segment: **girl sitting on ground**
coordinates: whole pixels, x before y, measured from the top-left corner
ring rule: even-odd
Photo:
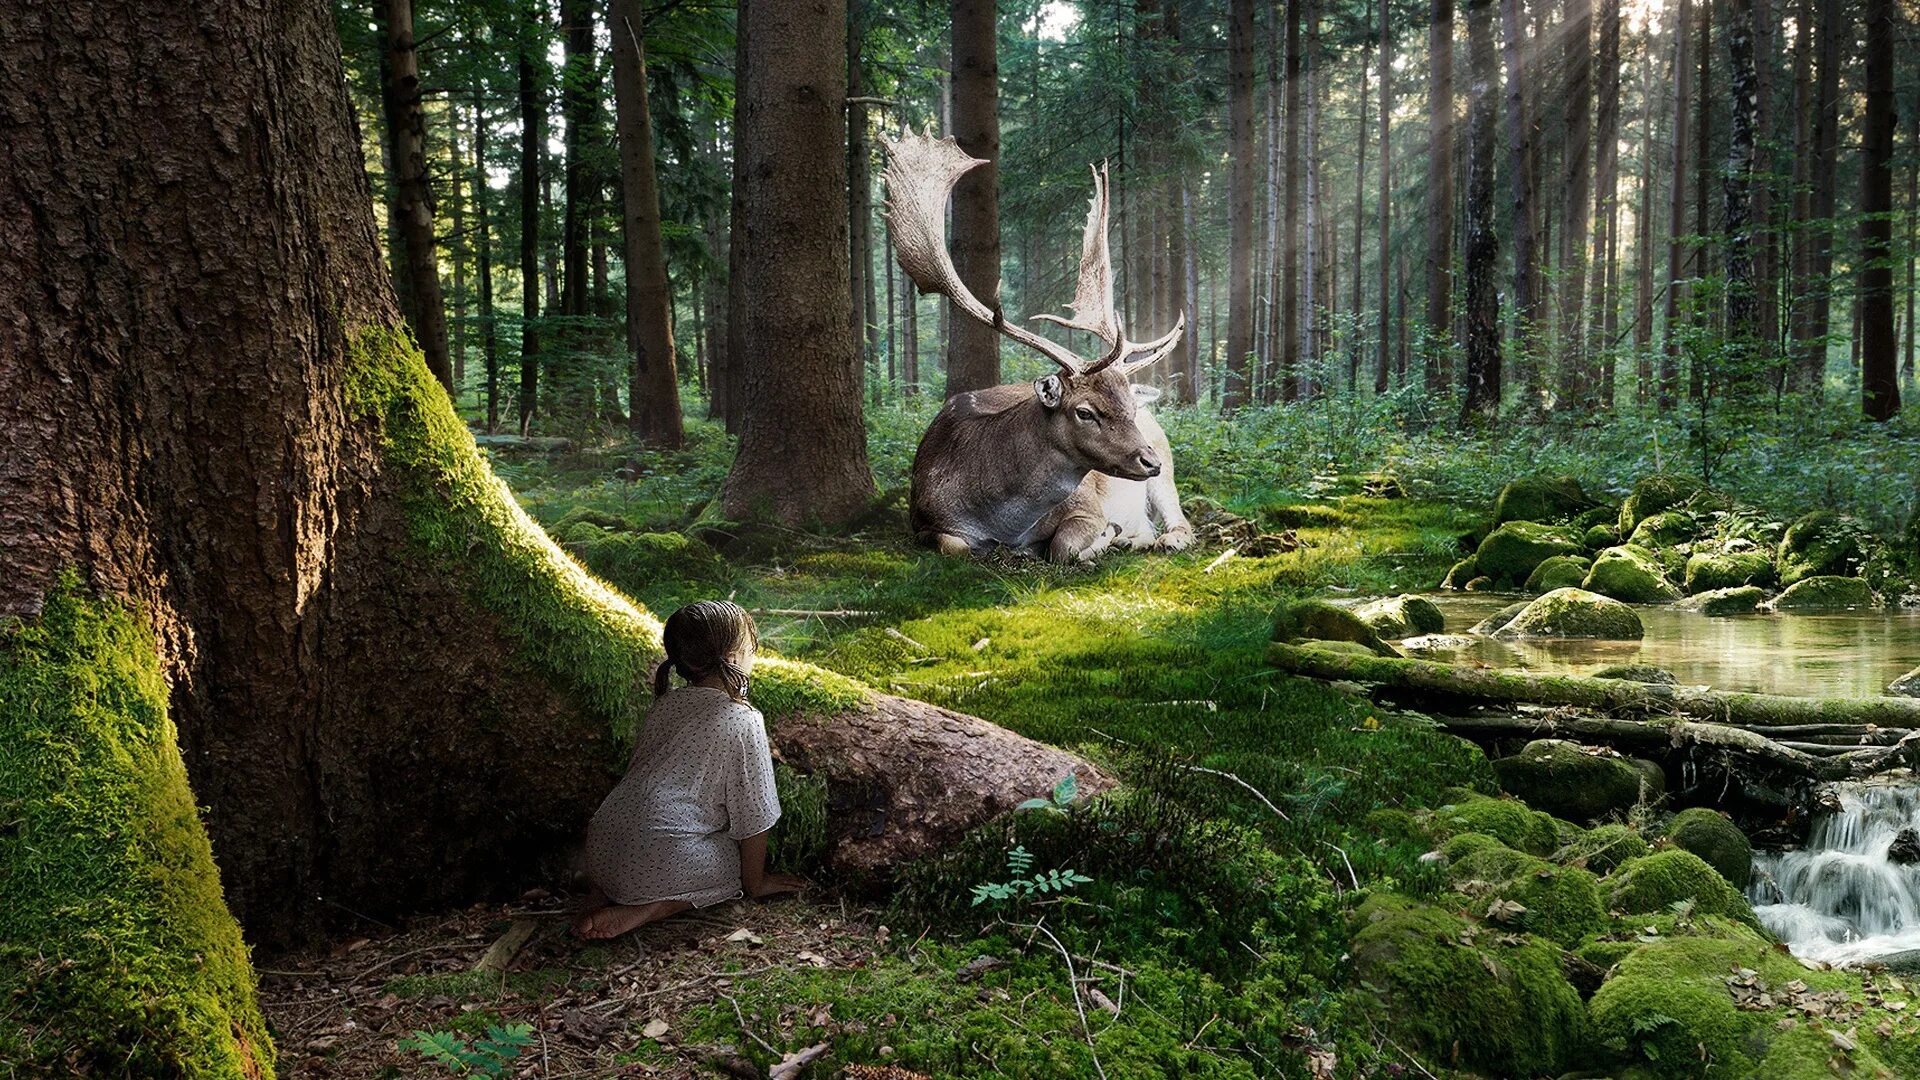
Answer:
[[[767,835],[780,814],[764,717],[745,700],[758,637],[751,615],[735,603],[709,600],[682,607],[667,620],[663,633],[666,657],[654,675],[655,700],[638,732],[626,775],[602,803],[587,828],[587,870],[594,890],[572,929],[583,939],[608,939],[682,911],[746,896],[760,898],[798,890],[799,878],[766,872]],[[669,691],[673,672],[689,684]]]

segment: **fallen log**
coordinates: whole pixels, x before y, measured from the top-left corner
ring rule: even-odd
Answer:
[[[1733,754],[1793,776],[1826,781],[1845,779],[1853,775],[1847,755],[1818,756],[1790,747],[1735,726],[1688,720],[1652,721],[1598,716],[1545,714],[1489,714],[1434,717],[1444,729],[1455,734],[1533,738],[1567,738],[1632,750],[1642,755],[1696,747]]]
[[[1316,678],[1378,684],[1403,690],[1508,704],[1526,703],[1569,706],[1615,715],[1677,716],[1756,729],[1803,725],[1920,729],[1920,699],[1894,698],[1834,699],[1747,693],[1576,676],[1506,672],[1431,661],[1367,656],[1275,642],[1268,646],[1268,661],[1285,672]]]

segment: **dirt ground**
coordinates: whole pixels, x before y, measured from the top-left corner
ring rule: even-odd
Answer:
[[[886,934],[870,910],[814,899],[727,903],[650,925],[609,943],[579,943],[567,931],[574,901],[535,890],[514,904],[480,906],[301,953],[256,958],[262,1002],[279,1047],[282,1076],[339,1080],[448,1075],[398,1044],[418,1032],[452,1031],[478,1035],[491,1023],[530,1024],[533,1040],[506,1075],[556,1080],[608,1077],[692,1078],[734,1075],[714,1063],[773,1033],[739,1032],[737,1045],[681,1042],[687,1010],[725,998],[734,983],[785,966],[802,965],[849,970],[866,966]],[[475,965],[518,922],[533,934],[502,973],[475,970]],[[797,1014],[810,1003],[793,1002]]]

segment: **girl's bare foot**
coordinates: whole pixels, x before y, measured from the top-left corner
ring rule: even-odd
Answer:
[[[759,886],[752,893],[753,899],[765,899],[799,892],[806,887],[807,883],[804,878],[792,874],[774,873],[765,876]]]
[[[691,905],[684,901],[660,901],[642,905],[622,905],[610,904],[582,913],[573,924],[573,934],[585,940],[609,940],[629,932],[644,924],[662,919],[688,909]]]

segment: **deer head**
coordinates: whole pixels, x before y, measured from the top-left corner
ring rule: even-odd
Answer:
[[[1034,390],[1048,418],[1053,443],[1084,467],[1130,479],[1147,479],[1161,471],[1157,454],[1135,425],[1136,402],[1128,377],[1172,352],[1184,329],[1184,313],[1163,337],[1144,343],[1128,340],[1114,306],[1112,269],[1108,243],[1109,189],[1105,166],[1093,167],[1094,193],[1084,231],[1077,286],[1069,318],[1044,313],[1034,318],[1090,333],[1106,346],[1098,357],[1086,358],[1020,325],[1006,321],[995,298],[990,309],[961,280],[945,245],[945,210],[953,188],[962,175],[986,162],[964,153],[953,139],[908,133],[897,139],[887,139],[887,213],[899,262],[922,292],[946,296],[958,311],[1048,358],[1061,370],[1035,381]]]

